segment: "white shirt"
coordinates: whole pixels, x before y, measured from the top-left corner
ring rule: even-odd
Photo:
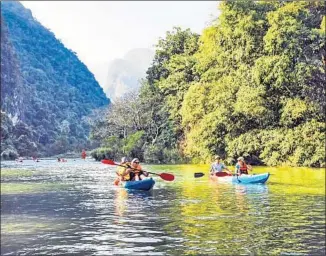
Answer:
[[[212,169],[214,173],[219,172],[223,172],[223,168],[224,169],[226,168],[224,164],[222,163],[216,163],[216,162],[212,164],[211,167],[211,171]]]

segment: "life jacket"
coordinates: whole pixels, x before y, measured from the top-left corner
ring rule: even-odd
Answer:
[[[138,164],[136,168],[135,167],[131,167],[134,169],[132,171],[138,174],[142,172],[142,167]]]
[[[117,174],[121,176],[122,178],[122,180],[129,181],[131,179],[130,174],[128,174],[124,176],[122,176],[122,175],[126,168],[127,169],[129,166],[130,168],[130,163],[128,162],[120,165],[122,165],[122,166],[118,168]]]
[[[246,164],[244,162],[242,166],[239,164],[240,168],[239,171],[240,169],[240,174],[248,174],[248,169]]]
[[[130,174],[131,180],[134,180],[136,174],[137,175],[138,175],[139,178],[142,173],[143,175],[143,172],[142,167],[138,164],[136,168],[131,166],[131,168],[133,168],[131,173]]]

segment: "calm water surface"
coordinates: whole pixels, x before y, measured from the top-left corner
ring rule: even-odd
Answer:
[[[8,162],[1,162],[1,255],[186,255],[325,255],[325,169],[255,167],[254,173],[269,172],[273,174],[266,185],[217,184],[209,180],[207,175],[208,165],[175,165],[145,166],[149,171],[174,173],[176,177],[175,182],[166,182],[157,177],[154,190],[150,192],[129,191],[112,185],[116,169],[91,160],[69,160],[65,163],[59,163],[54,160],[43,160],[38,163],[27,160],[22,163]],[[194,178],[194,172],[205,172],[205,177]]]

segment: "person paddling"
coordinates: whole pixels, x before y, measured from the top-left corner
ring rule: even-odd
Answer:
[[[147,172],[143,170],[141,166],[138,158],[134,158],[131,163],[131,165],[132,169],[128,169],[134,173],[134,176],[132,180],[136,180],[135,181],[146,179],[144,178],[148,177],[148,173]]]
[[[85,149],[83,149],[81,155],[82,159],[84,159],[84,161],[87,155]]]
[[[15,161],[19,162],[23,162],[23,158],[21,157],[17,157],[19,158],[15,159]]]
[[[129,162],[128,161],[127,157],[122,157],[120,164],[123,166],[119,166],[117,172],[115,173],[119,176],[115,179],[114,184],[117,185],[121,182],[119,181],[127,181],[131,180],[131,172],[129,168],[131,167]]]
[[[210,173],[211,175],[215,175],[218,172],[226,172],[227,174],[231,174],[230,170],[221,162],[221,160],[220,156],[216,155],[214,159],[215,159],[215,161],[211,166]]]
[[[248,170],[250,171],[252,170],[252,166],[251,165],[247,165],[245,162],[244,158],[242,157],[240,157],[237,159],[238,161],[235,167],[235,172],[237,175],[246,174],[248,175]]]

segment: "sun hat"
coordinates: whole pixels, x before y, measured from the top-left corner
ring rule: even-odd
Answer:
[[[240,161],[244,161],[244,158],[242,157],[240,157],[236,160]]]
[[[138,158],[134,158],[131,163],[138,162],[139,162],[139,159]]]
[[[215,159],[214,157],[215,161],[216,159],[220,159],[221,157],[219,155],[215,155]]]

